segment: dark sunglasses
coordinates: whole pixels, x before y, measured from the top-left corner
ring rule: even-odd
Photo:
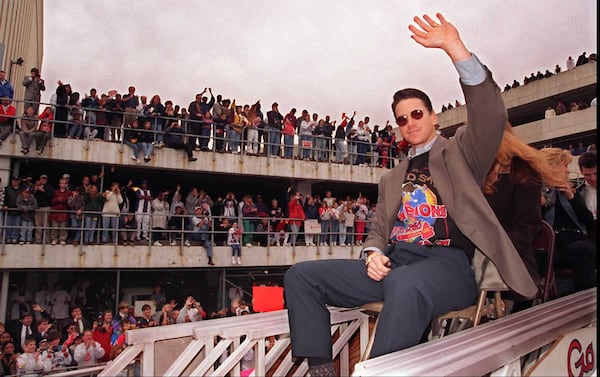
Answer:
[[[422,109],[415,109],[410,112],[410,117],[416,120],[417,120],[421,119],[424,115],[424,110]],[[400,127],[401,127],[405,126],[408,122],[408,115],[401,115],[396,118],[396,124]]]

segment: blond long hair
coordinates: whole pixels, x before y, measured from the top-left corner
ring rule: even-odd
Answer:
[[[540,152],[544,157],[547,163],[551,166],[553,170],[555,175],[555,179],[559,183],[546,183],[550,186],[557,187],[565,185],[569,182],[568,175],[564,171],[564,165],[569,165],[573,159],[569,151],[561,148],[548,147],[540,150]]]
[[[559,186],[565,182],[561,177],[565,175],[560,172],[560,165],[557,167],[550,163],[546,156],[539,151],[520,140],[512,131],[512,126],[507,123],[506,127],[500,146],[493,164],[489,171],[485,181],[483,190],[485,194],[491,194],[495,191],[499,173],[504,170],[510,170],[511,177],[515,182],[523,184],[529,183],[538,184],[546,184],[552,186]]]

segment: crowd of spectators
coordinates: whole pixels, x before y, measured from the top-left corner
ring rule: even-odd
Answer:
[[[558,74],[563,70],[558,63],[554,68],[553,73],[550,69],[546,69],[543,74],[539,69],[536,74],[532,72],[529,76],[524,76],[523,83],[525,85],[529,83],[553,76],[554,74]],[[578,58],[576,62],[572,59],[571,55],[568,57],[566,63],[567,70],[571,70],[578,66],[580,66],[589,62],[596,62],[596,54],[594,53],[587,56],[587,52],[583,52]],[[521,85],[519,81],[515,79],[512,84],[506,84],[503,91],[508,91],[511,89],[517,88]]]
[[[12,132],[18,132],[21,140],[21,152],[26,156],[34,146],[37,154],[42,154],[52,137],[122,142],[131,149],[131,160],[149,162],[155,150],[165,147],[183,150],[190,161],[196,161],[192,151],[213,151],[221,153],[260,155],[318,161],[328,161],[366,166],[393,167],[393,158],[402,157],[407,145],[398,140],[389,122],[382,128],[378,125],[372,126],[368,116],[356,121],[356,110],[351,117],[343,113],[339,124],[328,115],[324,116],[304,110],[298,115],[294,107],[284,115],[279,110],[279,106],[275,101],[269,111],[263,112],[260,102],[242,105],[220,95],[214,96],[211,88],[206,88],[186,107],[175,105],[169,99],[163,103],[159,94],[150,97],[137,95],[135,86],[131,86],[124,95],[115,91],[99,95],[94,87],[84,96],[72,89],[70,84],[59,81],[49,105],[44,107],[39,115],[39,93],[46,88],[36,68],[22,83],[27,86],[24,115],[18,116],[10,94],[3,97],[0,113],[0,145]],[[28,94],[35,82],[36,95]]]
[[[290,189],[279,196],[264,200],[261,194],[236,196],[235,192],[228,192],[213,199],[206,191],[195,187],[184,188],[178,183],[172,190],[152,191],[145,179],[134,183],[131,179],[125,183],[113,182],[112,175],[103,173],[83,177],[81,182],[73,183],[67,172],[60,177],[57,188],[44,173],[37,178],[12,176],[9,185],[0,189],[0,196],[3,242],[10,244],[39,244],[64,245],[119,244],[123,245],[150,244],[155,247],[199,244],[207,248],[208,263],[212,265],[212,246],[232,246],[233,264],[241,264],[241,251],[235,246],[295,246],[300,236],[306,246],[346,246],[354,243],[359,246],[368,231],[368,225],[374,214],[374,206],[365,196],[336,198],[328,190],[322,199],[318,194],[305,196]]]
[[[59,282],[50,291],[44,286],[34,294],[27,292],[21,287],[11,291],[9,299],[9,317],[6,324],[0,322],[0,375],[27,375],[53,371],[65,371],[70,368],[94,365],[112,360],[126,347],[125,336],[126,332],[135,329],[199,321],[209,319],[243,315],[252,313],[251,307],[245,302],[243,292],[237,286],[230,289],[230,305],[220,310],[207,313],[199,302],[191,296],[186,297],[182,305],[177,304],[176,299],[168,299],[157,283],[150,297],[152,305],[144,303],[139,314],[126,302],[120,301],[114,314],[108,307],[114,307],[114,292],[106,292],[106,301],[92,311],[86,310],[91,302],[89,288],[89,281],[76,281],[69,292]]]

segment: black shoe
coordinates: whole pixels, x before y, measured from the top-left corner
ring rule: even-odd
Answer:
[[[190,157],[189,156],[188,161],[193,162],[193,161],[197,161],[197,158],[195,157]]]

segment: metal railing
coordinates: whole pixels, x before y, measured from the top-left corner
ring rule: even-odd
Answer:
[[[133,330],[127,332],[127,348],[101,372],[98,376],[114,376],[123,370],[132,362],[139,359],[141,376],[165,375],[169,376],[190,375],[239,376],[241,371],[240,364],[243,357],[251,350],[254,354],[253,376],[265,376],[269,372],[276,376],[291,375],[306,375],[308,368],[307,360],[295,361],[291,355],[287,310],[278,311],[204,321],[161,327]],[[331,332],[335,340],[332,347],[334,359],[339,361],[341,375],[349,375],[351,371],[349,341],[356,333],[359,337],[361,351],[365,350],[368,339],[368,316],[358,310],[341,310],[337,308],[330,308],[331,318]],[[267,338],[274,342],[267,350],[266,343]],[[171,351],[175,345],[183,351],[175,353]]]
[[[230,124],[225,124],[222,132],[217,132],[216,126],[212,123],[207,126],[201,121],[187,118],[163,116],[155,117],[145,115],[139,112],[115,112],[104,109],[88,108],[80,106],[58,106],[47,103],[39,102],[40,108],[48,106],[54,109],[61,107],[70,112],[75,108],[83,113],[81,120],[51,120],[53,125],[47,147],[52,147],[54,138],[77,138],[85,140],[84,149],[89,149],[91,141],[96,138],[86,136],[102,132],[104,141],[121,143],[120,152],[124,153],[127,142],[125,135],[133,129],[124,122],[131,119],[150,119],[152,128],[145,131],[140,123],[138,130],[153,134],[154,146],[160,149],[168,125],[174,121],[181,125],[184,131],[183,136],[186,143],[190,143],[193,149],[211,152],[215,155],[219,153],[239,153],[241,161],[247,155],[257,155],[269,158],[286,158],[292,161],[304,160],[331,164],[344,163],[353,166],[361,165],[376,168],[383,162],[384,167],[393,167],[395,161],[402,159],[402,153],[397,153],[395,146],[386,146],[368,141],[343,139],[343,148],[335,147],[341,139],[336,139],[333,135],[329,137],[318,135],[294,135],[291,143],[284,139],[282,131],[272,129],[267,126],[259,129],[259,139],[255,142],[243,137],[245,132],[237,135]],[[14,144],[19,133],[19,122],[24,119],[37,119],[38,113],[29,118],[17,113],[12,124],[10,142]],[[98,114],[102,114],[105,119],[118,119],[101,124],[91,122],[92,119],[98,119]],[[207,131],[201,131],[203,126],[211,128]],[[271,143],[273,139],[279,139],[279,143]],[[57,125],[62,129],[57,135]],[[3,118],[13,118],[7,115]],[[268,135],[274,133],[273,138]]]
[[[80,255],[84,254],[83,246],[93,244],[115,247],[115,256],[117,256],[119,247],[125,241],[135,240],[136,245],[148,247],[149,254],[152,248],[166,246],[178,246],[183,254],[183,248],[189,246],[192,242],[206,245],[207,240],[214,246],[227,246],[228,229],[219,230],[218,225],[225,219],[238,222],[242,231],[239,242],[242,248],[250,243],[254,246],[263,246],[269,249],[275,247],[291,247],[294,253],[296,246],[315,246],[320,250],[324,248],[330,250],[336,246],[361,247],[362,241],[366,239],[370,226],[371,220],[356,220],[351,228],[336,220],[326,220],[325,225],[337,221],[337,229],[345,227],[345,232],[323,225],[324,221],[318,220],[321,230],[316,233],[307,233],[300,224],[297,231],[287,228],[287,223],[296,222],[304,223],[300,218],[245,217],[209,216],[209,227],[198,231],[193,229],[192,220],[196,215],[170,215],[147,213],[141,215],[149,217],[149,227],[145,229],[138,223],[135,229],[123,227],[123,220],[127,213],[116,214],[104,214],[100,211],[83,211],[78,216],[74,210],[48,210],[47,208],[35,210],[42,213],[44,224],[38,225],[29,221],[23,226],[16,208],[9,208],[0,214],[0,256],[5,254],[10,241],[16,240],[18,245],[33,244],[40,246],[41,255],[45,255],[46,247],[67,244],[67,240],[78,249]],[[158,228],[152,227],[153,216],[168,217],[177,217],[181,219],[177,227]],[[53,227],[48,216],[63,213],[69,217],[68,221],[57,222]],[[103,227],[103,218],[115,218],[119,227]],[[364,223],[364,232],[356,233],[356,223]],[[286,229],[276,231],[277,225],[283,222]],[[264,227],[260,230],[253,224],[260,224]],[[35,232],[41,232],[41,237],[34,237]],[[311,236],[313,241],[310,245],[306,242]],[[35,238],[40,238],[41,242],[36,244]],[[146,231],[147,237],[139,239]],[[298,242],[300,237],[304,237],[304,242]],[[22,234],[27,234],[28,238],[22,238]],[[94,226],[85,226],[91,222]],[[135,217],[136,213],[128,213]],[[62,239],[59,232],[63,232]],[[201,235],[202,240],[197,238]]]

